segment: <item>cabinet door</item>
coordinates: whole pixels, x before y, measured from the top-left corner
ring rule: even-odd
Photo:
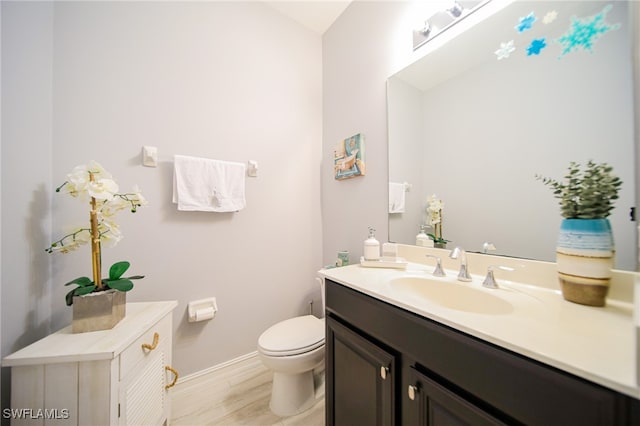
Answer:
[[[165,389],[165,371],[164,352],[160,351],[152,354],[146,361],[138,365],[140,369],[130,375],[121,383],[120,394],[120,425],[161,425],[165,419],[165,406],[169,403]]]
[[[503,423],[446,388],[411,367],[408,375],[409,379],[404,398],[406,402],[403,421],[403,425],[456,426],[466,425],[471,426],[502,425]]]
[[[395,425],[395,406],[394,401],[396,377],[396,361],[394,356],[375,344],[330,317],[326,317],[327,329],[326,347],[327,351],[327,425],[345,426],[360,425]]]

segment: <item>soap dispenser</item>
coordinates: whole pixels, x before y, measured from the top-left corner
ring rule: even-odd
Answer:
[[[417,246],[428,247],[434,247],[434,243],[432,239],[425,233],[425,226],[421,224],[420,228],[420,232],[416,237],[416,244]]]
[[[380,258],[380,245],[374,234],[375,229],[369,226],[369,234],[368,238],[364,241],[364,259],[367,261],[378,261]]]

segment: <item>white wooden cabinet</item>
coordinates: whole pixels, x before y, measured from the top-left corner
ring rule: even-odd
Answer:
[[[176,300],[167,302],[127,303],[125,318],[111,330],[72,334],[70,326],[46,337],[4,358],[2,365],[11,367],[11,412],[3,411],[3,417],[12,417],[12,425],[157,425],[169,423],[171,406],[169,389],[177,378],[177,372],[171,368],[172,344],[172,311],[177,305]]]

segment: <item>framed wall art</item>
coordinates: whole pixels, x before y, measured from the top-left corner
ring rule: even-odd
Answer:
[[[338,143],[334,151],[334,174],[336,180],[342,180],[366,175],[364,137],[359,133],[343,140]]]

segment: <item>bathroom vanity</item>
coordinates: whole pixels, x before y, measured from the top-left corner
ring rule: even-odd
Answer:
[[[510,285],[499,291],[511,293],[503,299],[513,309],[494,312],[444,308],[428,301],[422,304],[417,296],[404,297],[392,284],[409,276],[429,284],[427,268],[405,271],[372,270],[353,265],[348,267],[322,271],[326,286],[326,323],[327,425],[377,424],[381,425],[446,424],[492,425],[497,424],[566,425],[625,425],[640,424],[640,397],[635,376],[635,340],[629,312],[616,306],[605,311],[564,302],[559,293],[546,291],[550,299],[535,293],[536,289],[526,289],[526,296]],[[606,340],[600,341],[602,353],[611,352],[611,359],[601,359],[601,352],[586,354],[583,330],[570,320],[545,334],[546,321],[519,319],[539,310],[553,321],[561,321],[564,315],[594,315],[594,328],[624,328],[633,344],[622,342],[620,347]],[[592,372],[585,362],[626,364]],[[514,337],[514,342],[505,343],[510,334],[533,344],[529,347]],[[578,335],[574,343],[563,334],[568,323],[568,332]],[[457,286],[454,278],[443,278],[445,285]],[[575,362],[572,357],[565,349],[576,352]],[[554,298],[558,298],[558,306],[551,306]],[[614,332],[613,341],[621,340]],[[609,324],[603,317],[611,316]]]

